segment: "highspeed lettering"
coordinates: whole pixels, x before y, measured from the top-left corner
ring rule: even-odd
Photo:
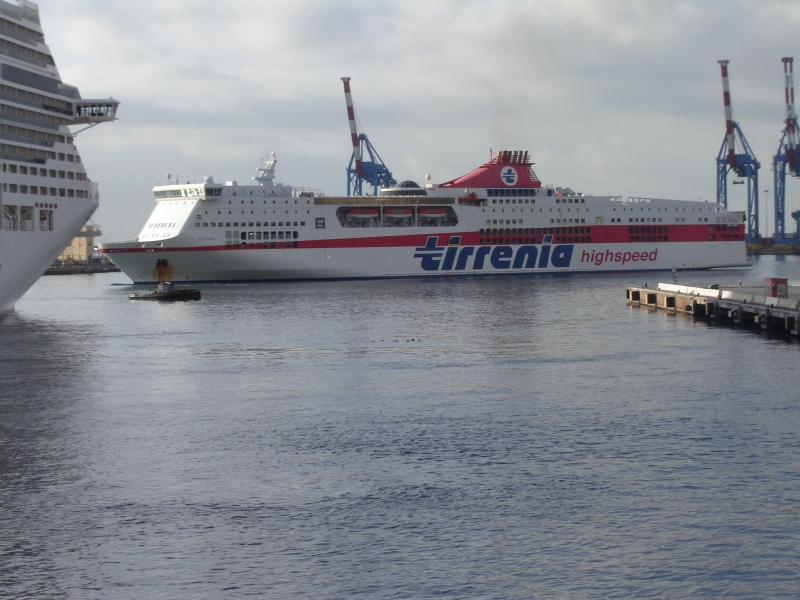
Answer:
[[[460,237],[451,237],[448,246],[439,246],[437,236],[427,237],[426,246],[416,248],[415,258],[421,258],[421,268],[426,271],[463,271],[467,270],[482,271],[488,265],[495,270],[522,269],[570,268],[574,245],[525,245],[515,248],[509,245],[489,246],[460,246]],[[472,259],[471,268],[467,269],[470,259]]]
[[[597,266],[610,263],[620,263],[622,266],[629,262],[654,262],[657,260],[658,248],[652,251],[636,252],[614,252],[607,250],[604,252],[590,251],[582,251],[581,258],[581,263],[591,263]]]

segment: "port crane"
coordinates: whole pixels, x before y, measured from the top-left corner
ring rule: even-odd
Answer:
[[[350,87],[350,77],[342,77],[351,136],[353,148],[353,152],[347,170],[347,195],[363,196],[363,185],[365,181],[373,187],[372,194],[376,197],[380,188],[393,186],[397,183],[392,174],[384,163],[365,133],[359,133],[356,122]],[[365,154],[370,159],[364,160]]]
[[[787,169],[793,177],[800,177],[800,157],[798,157],[798,141],[797,118],[794,102],[793,71],[793,57],[782,57],[784,72],[786,116],[784,129],[776,154],[773,159],[775,215],[775,244],[800,244],[800,211],[793,212],[791,216],[798,222],[798,230],[793,237],[788,237],[785,230],[786,190],[786,177]]]
[[[726,134],[724,138],[716,161],[717,165],[717,203],[727,210],[728,206],[728,198],[727,181],[729,172],[733,171],[736,177],[733,183],[737,184],[747,182],[747,242],[756,242],[759,237],[758,192],[758,171],[760,166],[738,123],[732,120],[732,115],[728,75],[728,60],[720,60],[723,90],[726,124]]]

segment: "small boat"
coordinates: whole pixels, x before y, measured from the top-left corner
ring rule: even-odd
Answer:
[[[443,218],[447,216],[447,212],[445,208],[440,208],[420,207],[418,210],[418,217],[422,219],[436,219]]]
[[[478,197],[477,193],[474,192],[470,193],[466,193],[464,197],[459,197],[458,200],[459,204],[477,204],[483,202]]]
[[[347,210],[345,214],[348,220],[370,220],[378,218],[378,209],[374,208],[356,208]]]
[[[413,212],[411,208],[383,208],[383,215],[384,219],[395,219],[399,220],[404,219],[409,219],[413,217]]]
[[[175,288],[172,282],[159,282],[157,290],[145,294],[133,293],[129,294],[129,299],[140,300],[175,301],[180,301],[201,300],[201,292],[196,289],[181,289]]]

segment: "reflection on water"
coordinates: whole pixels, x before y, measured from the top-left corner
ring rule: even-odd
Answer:
[[[85,382],[91,378],[92,331],[88,326],[54,322],[41,318],[12,313],[0,325],[0,472],[0,566],[0,595],[4,589],[49,595],[62,589],[58,565],[65,548],[84,543],[72,532],[63,538],[56,516],[65,494],[78,491],[81,479],[85,477],[82,467],[83,459],[64,432],[80,427],[76,422],[87,409],[85,405]]]
[[[795,596],[798,583],[798,448],[797,364],[799,345],[624,305],[624,286],[663,279],[663,273],[607,276],[344,282],[268,285],[205,286],[199,304],[129,303],[122,275],[44,278],[0,326],[0,596],[88,597],[389,596],[422,597]],[[798,257],[761,257],[753,270],[690,274],[685,281],[754,282],[773,274],[800,280]]]

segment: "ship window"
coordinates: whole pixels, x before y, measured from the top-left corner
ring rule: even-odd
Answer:
[[[67,154],[67,158],[68,162],[74,162],[74,155],[70,154]]]
[[[254,232],[250,231],[252,232],[248,232],[248,239],[252,240],[255,239],[255,235]]]
[[[230,222],[226,222],[225,225],[227,227],[231,227],[231,223]]]
[[[211,227],[216,227],[216,223],[212,222],[211,225]]]
[[[221,228],[225,225],[224,224],[220,222],[221,223],[219,223],[216,225]]]
[[[59,196],[60,196],[64,197],[66,194],[66,190],[63,188],[59,188]]]
[[[300,226],[303,227],[305,226],[305,222],[300,222]]]
[[[15,165],[9,165],[9,171],[12,173],[17,173],[17,166]]]
[[[35,167],[30,167],[30,174],[33,175],[37,175],[38,173],[38,169]]]
[[[297,231],[293,231],[295,232],[292,232],[293,236],[293,239],[298,239],[299,237],[299,233]]]
[[[195,227],[200,227],[200,223],[198,222],[196,222],[195,225]]]
[[[30,186],[30,193],[34,195],[37,195],[38,193],[38,186]]]
[[[238,227],[239,225],[238,221],[237,223],[236,221],[233,225],[234,227]]]
[[[74,197],[74,191],[73,189],[69,189],[68,192],[68,197]]]
[[[9,191],[13,193],[16,193],[18,190],[17,184],[10,184],[9,187]]]
[[[260,232],[256,232],[255,236],[257,240],[261,240],[262,238],[262,233]]]
[[[39,215],[40,231],[53,231],[53,210],[39,210]]]
[[[25,231],[34,231],[33,214],[34,208],[30,206],[20,206],[20,230]]]
[[[261,227],[261,222],[256,222],[256,226],[259,227]]]
[[[284,232],[280,231],[279,233],[278,231],[278,239],[280,240],[284,239]]]
[[[66,172],[64,171],[59,171],[58,174],[59,178],[65,179],[66,177]]]
[[[9,231],[15,231],[19,229],[17,206],[7,205],[3,205],[3,229]]]
[[[20,174],[28,174],[28,167],[24,166],[20,166],[19,171],[20,169]]]
[[[53,178],[57,177],[56,176],[56,171],[51,169],[50,171],[49,169],[49,176]]]
[[[272,231],[270,235],[270,238],[274,240],[275,238],[276,240],[276,232],[274,231]]]

